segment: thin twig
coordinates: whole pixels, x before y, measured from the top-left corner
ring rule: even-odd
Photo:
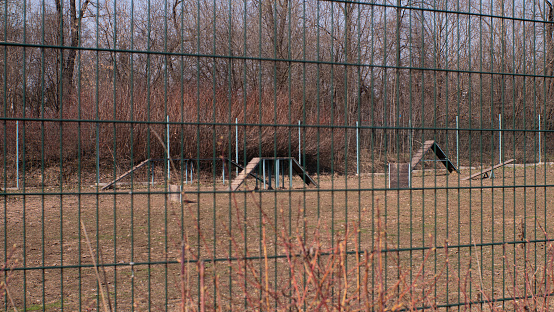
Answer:
[[[198,262],[199,267],[200,283],[200,311],[203,312],[205,311],[205,288],[204,284],[205,280],[205,273],[204,269],[205,269],[203,260]]]
[[[262,232],[263,238],[262,236],[263,244],[264,257],[265,273],[265,280],[266,300],[267,307],[268,311],[270,309],[269,300],[269,278],[268,274],[269,268],[267,251],[266,232],[265,222],[263,222],[262,228]]]
[[[99,273],[97,264],[95,258],[87,232],[83,221],[81,219],[81,224],[85,237],[85,238],[93,264],[97,281],[98,284],[100,289],[103,306],[105,312],[110,311],[107,304],[106,300]]]
[[[17,246],[15,243],[6,256],[6,260],[4,264],[2,265],[1,269],[5,274],[5,280],[1,282],[0,283],[0,290],[5,289],[6,294],[15,311],[17,312],[18,311],[15,304],[8,287],[10,276],[11,271],[12,272],[13,268],[18,261],[16,258],[12,265],[9,264],[16,250]],[[0,300],[2,298],[1,294],[0,296]]]
[[[181,274],[180,278],[181,286],[181,311],[184,312],[186,304],[185,303],[186,298],[185,277],[185,239],[183,239],[183,241],[181,245],[181,253],[180,264]]]
[[[17,309],[12,296],[11,295],[9,289],[8,284],[4,284],[5,290],[7,295],[9,299],[11,304],[12,304],[13,308],[16,312],[18,312],[18,309]]]

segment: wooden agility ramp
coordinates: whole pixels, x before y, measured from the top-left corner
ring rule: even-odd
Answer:
[[[225,162],[229,162],[232,165],[240,169],[240,170],[244,170],[245,169],[243,166],[232,160],[227,158],[224,158]],[[253,177],[262,182],[264,182],[264,180],[257,175],[251,171],[248,175],[249,176]]]
[[[114,180],[109,183],[101,189],[103,191],[112,187],[116,183],[130,174],[134,171],[140,168],[148,163],[151,159],[147,159],[135,166],[131,169],[118,177]]]
[[[292,162],[292,166],[294,171],[302,178],[306,185],[311,185],[309,184],[317,185],[316,183],[306,172],[300,165],[295,158],[291,158]]]
[[[256,157],[252,159],[251,160],[247,165],[233,181],[230,187],[230,191],[234,191],[239,188],[247,177],[255,170],[259,163],[261,159],[262,158]]]
[[[443,151],[434,140],[426,140],[420,149],[416,152],[412,158],[411,163],[411,170],[413,170],[417,164],[421,161],[429,149],[432,149],[437,157],[443,164],[450,173],[453,171],[459,172],[458,170]]]
[[[308,185],[312,184],[317,186],[316,182],[310,177],[302,166],[293,158],[276,158],[254,157],[232,182],[230,188],[231,191],[235,191],[244,183],[245,179],[249,176],[255,177],[255,178],[264,182],[266,182],[254,173],[253,173],[259,165],[261,161],[268,160],[274,161],[277,160],[285,160],[289,161],[293,171],[302,178],[303,181]],[[242,168],[239,164],[233,164],[240,168]]]
[[[460,180],[463,181],[464,181],[477,178],[478,177],[482,176],[483,179],[489,177],[488,174],[490,172],[493,170],[506,165],[515,161],[515,159],[510,159],[502,163],[492,166],[472,175],[469,176],[462,179]]]
[[[409,188],[411,185],[411,163],[389,163],[389,188]]]

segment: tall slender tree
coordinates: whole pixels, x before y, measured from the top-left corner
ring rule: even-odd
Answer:
[[[70,48],[67,54],[62,52],[60,63],[60,67],[62,71],[61,79],[63,90],[71,92],[74,86],[73,79],[74,70],[77,51],[75,48],[79,46],[82,22],[88,7],[91,2],[90,0],[84,0],[84,2],[77,0],[69,0],[69,45]],[[55,0],[57,15],[58,15],[59,29],[60,36],[59,41],[59,46],[65,46],[65,40],[64,36],[65,30],[63,0]],[[81,7],[77,10],[78,3]]]

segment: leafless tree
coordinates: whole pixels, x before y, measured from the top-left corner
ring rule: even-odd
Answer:
[[[64,11],[61,0],[55,0],[56,9],[60,36],[59,41],[59,46],[66,46],[66,41],[63,34],[66,33],[66,23],[69,23],[69,32],[68,45],[70,48],[67,53],[62,53],[61,60],[62,76],[61,78],[62,88],[71,92],[74,87],[74,83],[73,79],[77,52],[75,48],[79,47],[82,23],[91,0],[84,0],[84,2],[77,0],[66,1],[69,3],[69,18],[68,22],[65,22]]]

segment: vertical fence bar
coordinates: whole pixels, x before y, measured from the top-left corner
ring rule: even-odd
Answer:
[[[16,121],[16,186],[18,191],[19,189],[19,180],[20,182],[19,175],[19,121]]]
[[[298,124],[298,162],[301,166],[301,122],[299,119]]]
[[[356,166],[357,172],[356,170],[356,175],[359,175],[359,165],[360,161],[359,152],[359,124],[357,120],[356,123]]]
[[[499,163],[502,163],[502,124],[501,115],[500,113],[498,118],[499,120]]]
[[[412,127],[412,118],[411,116],[409,121],[408,119],[408,128],[410,128],[410,130],[408,130],[408,148],[410,152],[410,158],[411,160],[413,155],[414,137],[414,133]]]
[[[538,159],[539,165],[542,161],[541,155],[542,153],[541,136],[541,116],[539,113],[538,118],[538,130],[539,128],[538,137],[538,151],[539,155]]]
[[[169,121],[169,117],[167,114],[166,118],[167,126],[167,159],[167,176],[168,184],[171,178],[170,173],[170,132]]]
[[[239,158],[238,153],[239,155],[238,146],[238,118],[236,118],[235,121],[235,133],[236,131],[235,140],[235,161],[238,165],[239,162]],[[236,167],[236,174],[238,177],[238,167]]]
[[[459,170],[459,118],[460,117],[456,116],[456,151],[457,165],[456,165]]]
[[[99,123],[96,123],[96,185],[98,186],[100,182],[99,183],[100,169],[100,163],[99,165],[100,160],[100,156],[99,137]]]

